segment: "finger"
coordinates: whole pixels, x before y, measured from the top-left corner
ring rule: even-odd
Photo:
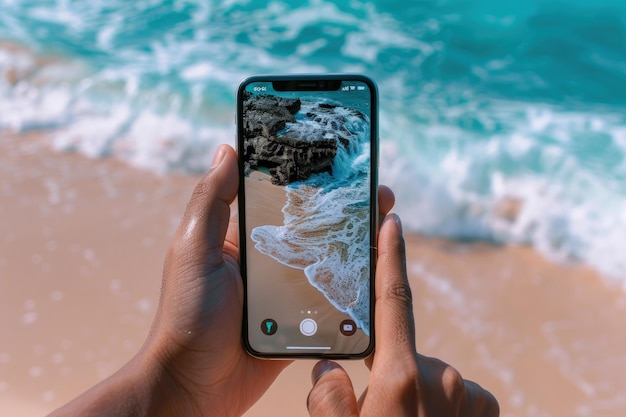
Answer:
[[[183,248],[174,248],[183,259],[191,257],[201,257],[209,265],[217,265],[223,263],[222,250],[230,216],[230,205],[237,195],[238,181],[237,156],[231,146],[223,145],[217,149],[211,168],[201,179],[195,188],[177,232],[177,239],[173,240],[181,243]]]
[[[376,276],[376,303],[375,307],[376,351],[374,358],[374,366],[379,357],[394,358],[393,362],[400,365],[410,362],[414,362],[415,351],[415,331],[413,313],[412,297],[406,270],[405,247],[400,219],[396,214],[387,215],[381,227],[378,240],[378,254]]]
[[[365,358],[364,362],[367,368],[371,371],[372,366],[375,355],[375,350],[371,355],[366,358]]]
[[[239,263],[239,227],[238,208],[237,201],[231,204],[231,213],[224,245],[224,252],[235,260],[236,263]]]
[[[358,405],[350,378],[342,367],[334,362],[323,360],[315,365],[312,372],[313,387],[307,399],[307,406],[310,416],[339,417],[343,417],[358,416]]]
[[[378,226],[380,227],[386,216],[393,207],[395,203],[395,196],[392,190],[388,187],[384,185],[379,185],[378,190],[378,209],[380,221]],[[365,360],[365,363],[368,369],[372,370],[371,369],[374,354],[370,354]]]
[[[465,394],[463,404],[461,405],[459,415],[465,416],[488,417],[497,417],[500,413],[499,405],[497,399],[488,391],[483,388],[478,384],[469,380],[463,380],[464,384]]]
[[[388,187],[384,185],[380,185],[378,189],[378,197],[379,215],[382,220],[393,207],[395,203],[395,196],[392,190]]]
[[[438,358],[429,357],[418,354],[419,372],[420,377],[419,381],[423,394],[422,408],[433,413],[440,413],[444,415],[451,415],[469,417],[497,417],[499,413],[499,405],[494,396],[475,382],[464,379],[458,370]]]
[[[368,393],[369,387],[366,387],[362,393],[358,400],[358,406],[359,410],[361,410],[363,406],[363,404],[366,398]]]
[[[232,257],[239,264],[239,216],[238,202],[236,198],[231,204],[231,214],[227,232],[225,242],[224,248],[226,253]]]

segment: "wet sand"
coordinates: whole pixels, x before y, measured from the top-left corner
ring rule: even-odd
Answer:
[[[115,371],[136,352],[146,336],[158,298],[163,257],[170,238],[198,178],[173,176],[162,177],[141,171],[112,160],[93,160],[79,156],[53,153],[43,146],[40,134],[15,136],[4,132],[0,139],[0,415],[36,416],[45,414]],[[499,399],[504,416],[626,416],[626,335],[622,329],[626,318],[626,294],[584,266],[567,266],[551,263],[528,247],[463,244],[407,234],[410,279],[414,294],[418,348],[426,355],[437,356],[456,366],[464,375],[491,390]],[[305,416],[312,361],[299,361],[284,372],[263,398],[246,415],[250,417],[276,415]],[[347,362],[358,393],[366,384],[368,372],[361,362]]]

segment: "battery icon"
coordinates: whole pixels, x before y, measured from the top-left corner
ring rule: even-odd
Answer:
[[[360,92],[361,91],[365,90],[365,86],[357,86],[357,88]]]

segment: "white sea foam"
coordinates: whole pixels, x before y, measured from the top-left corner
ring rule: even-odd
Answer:
[[[219,127],[212,130],[207,128],[195,130],[190,122],[172,114],[162,116],[148,111],[133,115],[124,105],[108,115],[99,115],[85,116],[61,129],[54,135],[52,145],[57,150],[67,152],[77,151],[91,157],[99,157],[114,156],[140,168],[165,174],[174,171],[191,173],[204,171],[209,164],[213,153],[219,143],[232,142],[232,132]]]
[[[367,202],[368,184],[365,180],[362,188],[355,190],[344,187],[335,189],[329,192],[305,185],[287,186],[287,203],[283,209],[284,217],[284,226],[259,226],[252,231],[251,237],[256,243],[255,247],[263,253],[288,266],[303,270],[310,283],[324,294],[329,301],[340,311],[348,314],[353,317],[359,327],[369,334],[369,259],[370,255],[369,234],[369,212],[367,204],[355,205],[355,201]]]
[[[485,103],[484,109],[469,107],[450,108],[439,115],[439,119],[474,111],[473,118],[485,121],[484,126],[494,126],[485,132],[475,132],[445,123],[427,124],[413,129],[410,137],[402,141],[383,141],[381,149],[381,182],[390,185],[396,193],[398,210],[407,228],[431,235],[465,239],[484,239],[500,242],[531,244],[549,257],[560,262],[583,261],[625,286],[626,264],[619,248],[626,246],[626,169],[625,123],[620,115],[564,111],[552,106],[524,106],[519,103],[502,101],[498,103]],[[388,127],[387,134],[397,137],[400,133]],[[514,207],[508,212],[501,208],[512,201]],[[404,132],[406,122],[400,120],[399,124]],[[605,164],[609,161],[613,168],[597,164]]]
[[[131,100],[145,101],[154,96],[155,92],[147,91],[137,93],[133,76],[119,81],[120,74],[105,72],[97,74],[78,61],[39,58],[26,49],[12,47],[8,49],[0,49],[0,130],[26,131],[36,129],[53,129],[51,145],[54,149],[64,152],[79,152],[93,158],[114,156],[140,168],[161,173],[173,172],[196,173],[204,171],[209,165],[215,148],[221,143],[234,144],[234,128],[222,116],[224,109],[214,112],[214,118],[202,123],[180,115],[179,111],[163,110],[160,103],[161,97],[157,96],[158,102],[144,106],[138,106]],[[102,104],[101,89],[112,88],[110,93],[118,96],[118,102]]]

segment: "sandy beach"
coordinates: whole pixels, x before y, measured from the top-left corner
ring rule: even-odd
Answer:
[[[49,151],[38,133],[17,135],[6,132],[0,135],[0,415],[42,416],[116,370],[134,354],[146,336],[158,298],[163,257],[170,238],[182,214],[197,178],[173,175],[160,176],[135,169],[112,159],[94,159]],[[410,279],[414,294],[418,349],[425,355],[436,356],[456,366],[466,378],[479,382],[499,398],[503,416],[626,416],[626,336],[622,326],[626,319],[626,293],[583,265],[561,265],[548,261],[530,247],[459,243],[407,234]],[[264,397],[247,413],[248,417],[276,415],[305,416],[312,361],[299,361],[284,372]],[[361,362],[346,363],[358,392],[367,384],[368,371]]]

